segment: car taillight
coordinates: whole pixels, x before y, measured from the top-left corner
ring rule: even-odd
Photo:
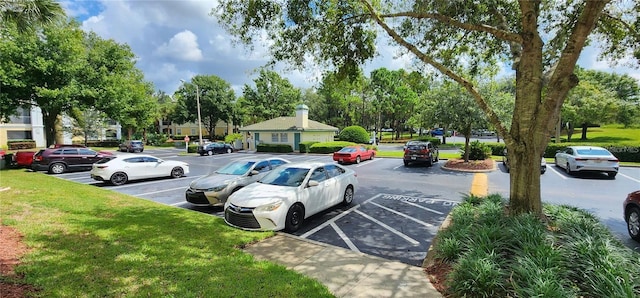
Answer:
[[[33,159],[35,161],[41,161],[43,160],[42,156],[34,156]]]
[[[588,159],[584,158],[575,158],[575,161],[585,161]]]
[[[613,162],[618,162],[620,161],[616,158],[612,158],[614,159],[608,159],[608,161]]]
[[[106,165],[97,165],[96,167],[100,169],[104,169],[109,167]]]

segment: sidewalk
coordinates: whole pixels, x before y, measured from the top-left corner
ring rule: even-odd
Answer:
[[[426,298],[443,296],[433,287],[422,268],[365,254],[283,233],[277,233],[275,236],[248,246],[244,250],[259,260],[266,260],[280,264],[321,282],[337,297],[421,297]]]

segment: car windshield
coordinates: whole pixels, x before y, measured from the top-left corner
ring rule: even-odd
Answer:
[[[111,160],[116,158],[116,156],[107,156],[109,157],[105,157],[96,162],[96,164],[103,164],[108,162],[111,161]]]
[[[602,149],[578,149],[577,152],[577,154],[581,155],[585,155],[604,156],[608,156],[610,155],[609,151]]]
[[[296,187],[301,185],[310,169],[306,168],[294,168],[288,167],[277,171],[273,171],[268,174],[262,179],[258,182],[266,184],[282,186],[289,186]]]
[[[242,175],[246,173],[251,167],[256,162],[254,161],[236,161],[228,164],[215,172],[221,174],[236,175]]]
[[[356,149],[352,147],[345,147],[338,151],[338,152],[343,153],[347,153],[356,152]]]

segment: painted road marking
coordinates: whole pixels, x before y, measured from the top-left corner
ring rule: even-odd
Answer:
[[[429,223],[424,222],[413,217],[409,216],[405,214],[392,209],[386,207],[381,205],[374,202],[369,203],[372,204],[381,208],[388,211],[406,218],[422,225],[426,227],[431,228],[435,227],[435,226]]]
[[[335,223],[336,222],[332,222],[330,225],[334,230],[347,245],[351,250],[358,252],[360,252],[360,251],[357,247],[347,236]]]
[[[152,192],[150,192],[139,194],[131,194],[134,196],[142,196],[159,193],[165,192],[172,191],[180,189],[185,189],[188,187],[183,186],[181,187],[174,188],[170,189],[166,189]]]
[[[640,180],[636,179],[624,174],[620,173],[617,174],[620,175],[624,177],[637,182],[640,183]]]
[[[487,196],[488,192],[488,177],[486,174],[482,173],[476,173],[473,178],[471,185],[470,193],[475,196],[482,197]]]
[[[115,186],[106,188],[111,190],[132,187],[138,187],[141,185],[145,185],[159,183],[167,183],[167,181],[165,180],[160,180],[156,181],[144,182],[132,184],[127,184],[119,186]],[[205,175],[202,175],[198,176],[187,176],[169,180],[172,181],[178,181],[188,179],[194,179],[199,178],[204,176]]]
[[[302,238],[306,238],[322,229],[327,226],[333,223],[339,219],[349,214],[357,209],[362,205],[358,204],[352,208],[332,218],[324,223],[309,231],[305,233],[300,236]]]
[[[415,246],[419,245],[421,243],[420,242],[398,231],[393,228],[374,218],[358,210],[353,211],[357,213],[362,216],[379,225],[393,233],[399,236],[409,242]]]

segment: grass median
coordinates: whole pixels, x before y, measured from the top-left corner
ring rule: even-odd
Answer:
[[[24,236],[23,240],[31,250],[23,257],[16,271],[24,279],[16,280],[3,276],[2,282],[20,282],[35,286],[39,290],[37,297],[104,297],[108,296],[189,297],[332,297],[327,288],[314,280],[270,262],[258,261],[240,249],[245,245],[271,236],[272,232],[248,232],[229,227],[222,219],[206,214],[168,206],[91,186],[66,181],[49,175],[21,170],[0,171],[0,188],[10,188],[1,193],[0,208],[2,224],[17,228]]]

